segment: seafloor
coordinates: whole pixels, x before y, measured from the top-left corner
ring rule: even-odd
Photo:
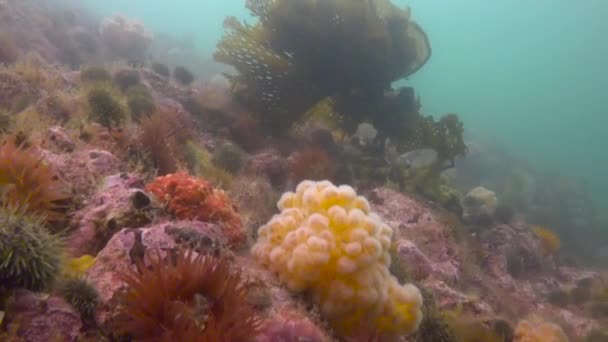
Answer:
[[[251,38],[270,33],[227,20],[227,35],[218,46],[217,60],[235,67],[240,76],[228,80],[219,74],[223,69],[200,56],[189,40],[151,33],[126,17],[99,18],[81,9],[55,7],[48,2],[0,0],[0,190],[0,341],[14,341],[608,341],[608,276],[593,260],[602,250],[578,252],[597,243],[580,226],[592,226],[585,195],[567,179],[548,178],[482,142],[463,138],[462,125],[454,114],[438,120],[421,116],[415,103],[406,99],[409,89],[373,98],[382,111],[404,105],[415,114],[407,124],[418,128],[395,133],[366,112],[352,122],[334,117],[341,105],[343,111],[361,109],[358,97],[343,91],[349,86],[319,78],[333,68],[319,69],[294,55],[273,55],[266,46],[237,49],[239,33]],[[423,30],[415,24],[408,39],[420,44],[411,64],[373,80],[379,84],[414,72],[432,57]],[[409,22],[409,11],[393,17],[378,10],[379,23]],[[247,1],[263,17],[287,13],[260,7],[264,1]],[[256,52],[272,60],[257,60],[254,72],[243,67]],[[352,57],[353,69],[382,60]],[[378,138],[412,135],[391,147]],[[317,106],[308,115],[294,116],[310,104]],[[262,67],[269,78],[261,84],[256,81]],[[344,82],[361,83],[360,75]],[[288,75],[282,84],[277,75]]]

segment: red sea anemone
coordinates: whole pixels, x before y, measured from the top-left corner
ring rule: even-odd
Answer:
[[[198,255],[191,251],[181,251],[165,260],[158,255],[147,268],[141,261],[137,265],[137,271],[122,275],[129,288],[123,299],[121,312],[127,319],[120,323],[120,330],[132,336],[134,341],[163,341],[238,342],[250,341],[259,333],[261,321],[246,299],[246,292],[241,275],[224,259],[220,259],[207,255]]]

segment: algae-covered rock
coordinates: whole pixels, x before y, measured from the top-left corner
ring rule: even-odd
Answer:
[[[462,201],[464,209],[464,219],[472,223],[481,223],[491,221],[492,218],[498,206],[498,201],[495,193],[494,192],[483,187],[479,186],[468,192]]]

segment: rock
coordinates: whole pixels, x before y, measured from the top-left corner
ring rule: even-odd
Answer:
[[[71,233],[68,239],[68,245],[73,257],[85,254],[95,255],[117,231],[125,227],[134,228],[140,227],[152,221],[152,214],[155,208],[151,200],[143,190],[143,182],[139,177],[129,174],[116,174],[106,178],[99,192],[86,201],[84,207],[75,213],[72,222],[78,228]]]
[[[79,313],[62,298],[41,293],[35,293],[25,290],[16,290],[14,298],[7,307],[7,316],[5,320],[8,331],[11,331],[12,325],[15,324],[17,328],[17,335],[27,342],[52,341],[77,341],[81,329],[83,325]]]
[[[167,251],[174,249],[179,245],[191,248],[200,253],[205,252],[216,253],[219,248],[227,244],[227,239],[222,234],[221,228],[217,225],[196,221],[174,221],[159,223],[140,228],[125,228],[115,233],[103,248],[97,255],[96,262],[87,272],[87,277],[99,292],[100,300],[103,304],[98,307],[98,319],[102,325],[112,324],[119,299],[120,292],[125,289],[125,285],[120,275],[135,269],[135,265],[138,260],[143,260],[145,264],[153,257],[157,257],[157,253],[164,257]]]
[[[459,308],[465,312],[480,316],[495,316],[495,310],[486,302],[474,296],[468,295],[451,287],[443,281],[437,280],[428,280],[422,282],[424,288],[431,291],[435,299],[435,302],[438,308],[444,310],[451,310]]]
[[[480,186],[473,189],[466,194],[462,201],[464,211],[463,216],[464,220],[471,223],[476,223],[483,224],[491,221],[498,204],[497,198],[495,193],[483,187]]]
[[[450,228],[439,222],[430,208],[408,196],[387,188],[379,188],[372,191],[369,197],[372,199],[372,209],[395,231],[394,240],[399,242],[406,241],[398,253],[404,262],[406,268],[412,267],[421,272],[420,276],[424,278],[431,276],[445,281],[452,284],[460,278],[460,266],[459,257],[462,253],[461,248],[455,240]]]
[[[491,274],[505,284],[512,282],[509,278],[514,277],[516,278],[531,274],[540,272],[543,265],[540,246],[538,241],[529,229],[502,224],[494,227],[484,232],[480,236],[480,240],[485,250],[488,250],[487,268]]]
[[[94,174],[108,174],[114,172],[118,169],[121,164],[120,160],[110,152],[102,150],[89,150],[87,156],[88,157],[86,160],[88,169]]]
[[[433,271],[432,261],[428,259],[428,257],[412,242],[408,240],[402,239],[397,242],[397,256],[402,263],[407,266],[408,274],[416,280],[426,279]]]
[[[285,311],[276,315],[276,317],[268,321],[264,326],[260,335],[256,337],[255,342],[291,342],[295,341],[318,342],[327,342],[331,341],[328,335],[319,327],[315,324],[307,317],[294,312]]]
[[[45,134],[41,147],[50,150],[54,152],[70,152],[74,151],[76,145],[73,140],[65,130],[60,126],[53,126],[48,129]]]
[[[77,203],[87,198],[96,190],[98,181],[104,177],[120,172],[123,163],[117,157],[106,151],[94,149],[85,149],[83,150],[77,150],[72,153],[55,153],[49,150],[41,150],[47,162],[52,165],[60,177],[69,181],[74,196]]]
[[[238,207],[238,211],[242,219],[248,235],[253,236],[259,227],[266,223],[276,211],[276,203],[278,199],[278,195],[273,189],[267,177],[258,177],[246,175],[235,178],[232,182],[229,192],[229,196]]]
[[[582,340],[586,336],[594,329],[599,328],[599,324],[595,321],[577,314],[565,309],[561,309],[557,311],[557,316],[564,322],[566,322],[566,326],[570,334],[572,334],[576,341]]]

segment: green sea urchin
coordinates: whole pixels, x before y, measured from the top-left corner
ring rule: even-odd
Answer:
[[[96,289],[85,279],[81,277],[74,278],[68,278],[61,281],[56,291],[61,296],[76,309],[78,310],[83,318],[88,318],[93,317],[94,313],[99,301],[99,295]]]
[[[51,287],[60,269],[62,249],[60,239],[46,231],[41,220],[27,216],[23,211],[4,207],[0,211],[0,284],[6,290],[11,290],[17,288],[24,288],[35,291],[39,291]]]
[[[87,99],[90,109],[89,115],[90,119],[108,128],[117,127],[125,118],[125,111],[119,102],[114,98],[110,92],[103,88],[94,88],[88,92]]]

